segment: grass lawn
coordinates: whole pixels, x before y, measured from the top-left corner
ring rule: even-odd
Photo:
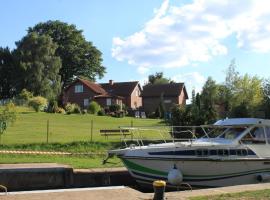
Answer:
[[[17,119],[14,125],[8,127],[7,131],[2,135],[1,140],[0,150],[27,150],[50,151],[77,152],[106,153],[108,149],[112,149],[121,147],[120,136],[109,137],[109,139],[105,139],[99,132],[100,129],[116,129],[120,126],[149,126],[164,126],[161,120],[153,119],[140,119],[131,117],[117,118],[105,116],[70,114],[72,115],[43,113],[45,112],[35,113],[32,109],[25,107],[17,107]],[[53,162],[71,165],[75,168],[92,168],[101,167],[122,166],[119,159],[115,158],[109,161],[111,161],[118,164],[112,164],[102,165],[103,155],[91,157],[87,156],[70,156],[36,155],[28,155],[0,154],[0,163],[22,163],[45,162]],[[47,137],[47,120],[49,120],[49,144],[46,143]],[[148,136],[155,136],[158,134],[154,131],[148,131]],[[91,122],[93,119],[93,132],[92,143],[91,140]]]
[[[90,141],[91,135],[91,120],[93,120],[93,141],[103,142],[107,142],[104,137],[105,136],[100,136],[99,129],[116,129],[120,126],[130,126],[132,122],[133,126],[160,126],[164,125],[160,120],[152,119],[143,119],[130,117],[118,118],[104,116],[88,115],[90,114],[83,115],[73,114],[69,115],[44,113],[44,112],[37,113],[32,110],[28,108],[22,107],[18,107],[17,119],[14,125],[9,127],[6,132],[2,137],[2,144],[21,144],[38,143],[42,143],[46,142],[47,134],[47,120],[49,120],[49,143],[65,143],[77,141]],[[119,141],[120,137],[114,136],[116,137],[110,137],[108,141]]]
[[[67,156],[45,155],[20,155],[6,154],[2,154],[0,159],[0,163],[2,164],[6,164],[27,163],[56,163],[69,165],[76,169],[83,168],[81,169],[96,168],[103,168],[118,167],[123,166],[121,161],[117,158],[111,158],[108,163],[104,165],[102,163],[103,159],[104,158],[100,156],[95,157],[81,156]]]
[[[191,200],[228,200],[226,199],[235,200],[256,200],[258,199],[262,200],[266,200],[270,199],[270,189],[265,190],[252,191],[237,193],[231,194],[215,195],[211,196],[193,197],[189,199]]]

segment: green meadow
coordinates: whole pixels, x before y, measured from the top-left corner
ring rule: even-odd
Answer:
[[[112,160],[114,164],[104,165],[106,166],[101,165],[102,160],[106,154],[107,150],[121,147],[124,144],[121,141],[121,136],[111,136],[106,138],[100,134],[100,129],[117,129],[122,126],[147,127],[158,127],[156,131],[146,130],[146,135],[142,137],[160,138],[158,132],[164,129],[164,124],[161,120],[155,119],[143,119],[130,117],[118,118],[107,116],[99,116],[87,114],[83,115],[79,114],[72,114],[68,115],[64,114],[54,114],[41,112],[37,113],[27,107],[17,107],[17,118],[15,123],[9,126],[6,132],[2,135],[1,140],[0,150],[24,150],[47,151],[90,153],[94,155],[77,155],[67,156],[45,155],[38,155],[0,154],[0,163],[17,163],[50,162],[68,164],[76,168],[89,168],[119,166],[123,165],[116,158]],[[139,136],[138,131],[133,131],[133,137],[135,138]],[[168,137],[168,131],[164,131],[165,137]],[[48,144],[47,141],[47,129],[48,133]],[[47,127],[49,121],[49,130]],[[127,136],[127,138],[131,138],[131,136]],[[92,121],[93,126],[90,125]]]

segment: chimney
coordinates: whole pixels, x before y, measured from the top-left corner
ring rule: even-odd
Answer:
[[[113,80],[109,80],[109,84],[112,85],[114,84],[114,81]]]

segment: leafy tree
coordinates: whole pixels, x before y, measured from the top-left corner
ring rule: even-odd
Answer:
[[[23,79],[23,88],[25,88],[36,96],[38,95],[43,96],[47,98],[55,98],[59,94],[61,86],[60,85],[60,77],[58,74],[61,67],[61,60],[59,56],[55,56],[55,51],[57,46],[52,40],[49,36],[45,35],[40,36],[36,33],[30,33],[20,41],[16,43],[17,47],[15,54],[19,62],[20,67],[23,71],[22,75]]]
[[[239,78],[239,73],[240,72],[236,71],[236,63],[235,59],[232,59],[230,64],[226,72],[225,83],[225,85],[229,90],[234,91],[235,89],[235,85]]]
[[[235,91],[233,91],[233,98],[232,96],[233,107],[237,107],[243,105],[244,105],[249,112],[251,116],[254,116],[256,111],[258,110],[263,100],[263,98],[262,79],[256,76],[250,76],[246,74],[238,79],[235,84]]]
[[[263,99],[261,107],[262,111],[263,109],[265,113],[265,117],[269,119],[270,119],[270,79],[266,79],[265,81],[264,79],[263,86]]]
[[[153,75],[149,75],[148,78],[148,82],[151,84],[163,84],[172,82],[170,79],[166,78],[163,76],[163,72],[157,72]]]
[[[20,82],[19,80],[20,76],[18,76],[19,71],[20,73],[19,69],[16,68],[15,62],[13,58],[12,53],[8,48],[1,48],[0,46],[0,98],[10,98],[16,95],[18,90],[20,90],[19,85],[20,87]]]
[[[82,35],[82,31],[77,29],[75,25],[70,25],[66,23],[59,21],[46,21],[48,22],[38,24],[33,27],[28,29],[28,34],[32,34],[34,32],[41,36],[44,35],[49,35],[53,40],[53,42],[57,44],[56,55],[60,57],[62,61],[62,67],[60,70],[62,84],[63,88],[73,81],[74,76],[83,76],[93,81],[97,78],[96,77],[102,78],[105,72],[105,68],[102,64],[102,53],[90,42],[86,41],[85,37]]]
[[[203,87],[201,95],[201,103],[202,107],[201,108],[203,111],[205,122],[206,124],[212,123],[216,121],[217,117],[216,103],[218,98],[218,86],[215,82],[211,77],[209,77]]]
[[[0,114],[0,145],[1,143],[2,135],[4,134],[9,124],[13,124],[16,120],[16,108],[14,104],[13,103],[10,103],[6,104],[3,110]]]

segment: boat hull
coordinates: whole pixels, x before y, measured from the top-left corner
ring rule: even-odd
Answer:
[[[163,180],[167,181],[167,175],[176,163],[177,168],[180,170],[183,175],[183,182],[189,184],[193,186],[202,187],[215,187],[236,185],[245,184],[251,184],[258,183],[258,175],[263,174],[270,174],[270,164],[269,160],[254,159],[230,160],[209,160],[187,159],[189,160],[173,158],[175,159],[153,158],[121,157],[122,161],[129,171],[131,175],[139,184],[144,186],[149,184],[151,188],[153,180]],[[176,187],[169,184],[167,185],[170,187]]]

